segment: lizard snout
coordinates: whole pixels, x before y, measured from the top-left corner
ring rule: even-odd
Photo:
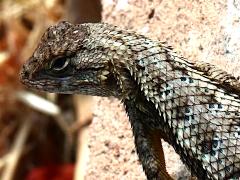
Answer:
[[[23,81],[23,84],[26,80],[30,81],[28,80],[32,79],[32,77],[31,68],[26,64],[25,63],[22,67],[21,71],[20,72],[20,79],[22,83]]]

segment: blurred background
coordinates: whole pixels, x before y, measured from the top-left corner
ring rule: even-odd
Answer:
[[[0,179],[7,180],[18,179],[36,180],[53,179],[57,180],[86,179],[145,179],[134,148],[132,134],[127,116],[121,103],[117,99],[111,98],[90,97],[79,95],[61,95],[41,93],[27,89],[19,83],[19,71],[23,63],[30,57],[45,29],[61,20],[67,20],[73,23],[98,22],[102,21],[113,24],[125,29],[131,29],[152,38],[167,42],[180,54],[193,61],[199,60],[212,63],[227,71],[235,76],[240,76],[240,63],[238,59],[240,52],[240,0],[219,0],[215,1],[205,0],[196,1],[192,0],[66,0],[0,0]],[[187,169],[180,161],[179,157],[167,143],[163,142],[168,172],[176,179],[187,179],[190,175]]]

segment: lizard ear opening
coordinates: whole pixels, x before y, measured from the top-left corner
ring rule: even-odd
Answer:
[[[57,58],[52,60],[50,64],[49,63],[49,67],[52,71],[59,72],[65,69],[68,65],[70,61],[70,60],[69,58],[59,57]]]

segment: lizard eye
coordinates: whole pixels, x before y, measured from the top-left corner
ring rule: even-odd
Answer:
[[[66,68],[69,63],[70,59],[69,58],[59,57],[61,58],[57,58],[53,60],[50,64],[50,69],[51,69],[57,72],[61,71]]]

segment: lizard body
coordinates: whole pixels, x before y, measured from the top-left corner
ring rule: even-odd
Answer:
[[[161,138],[171,144],[194,175],[201,179],[227,179],[240,177],[240,83],[236,78],[210,64],[190,62],[175,53],[172,48],[160,42],[132,32],[107,24],[98,23],[94,24],[90,23],[77,25],[73,25],[67,22],[61,22],[57,25],[52,26],[46,31],[32,57],[24,64],[21,74],[22,82],[29,87],[50,92],[63,93],[77,93],[100,96],[114,96],[122,100],[128,113],[135,140],[135,144],[139,158],[148,179],[171,179],[166,170],[161,142]]]

